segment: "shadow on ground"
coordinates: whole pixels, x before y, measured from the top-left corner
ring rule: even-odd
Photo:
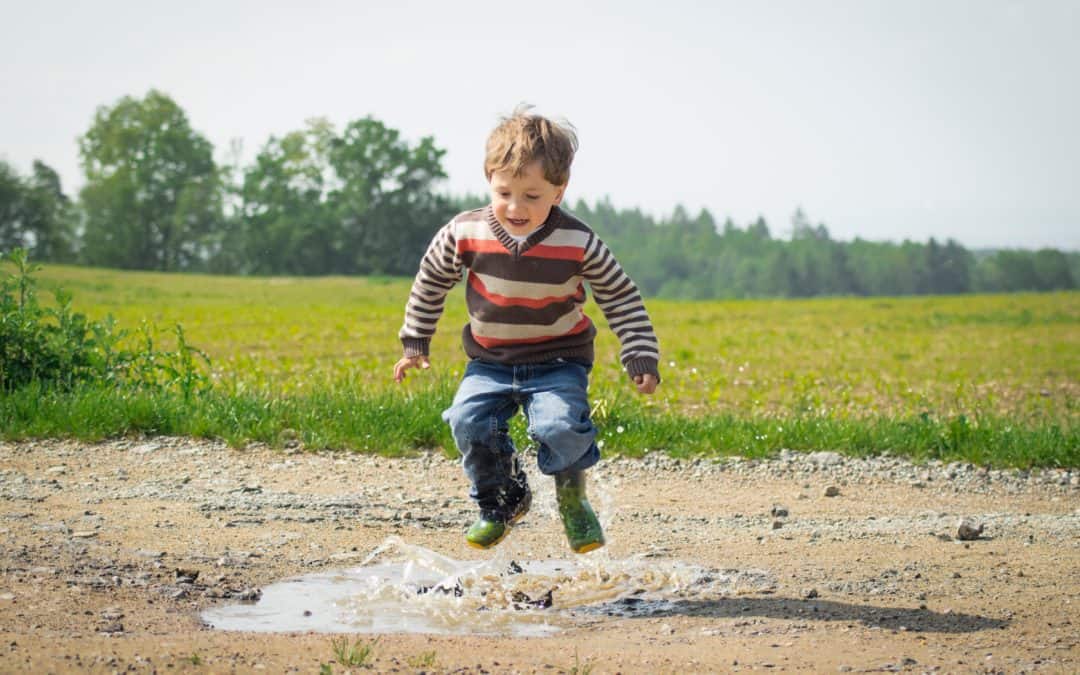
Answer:
[[[766,617],[777,619],[852,622],[885,629],[943,633],[966,633],[1008,627],[1009,621],[976,615],[950,612],[936,612],[926,609],[871,606],[826,600],[810,599],[806,600],[780,597],[749,597],[723,598],[715,600],[658,601],[629,597],[615,602],[587,609],[588,613],[628,618],[678,616],[722,618]]]

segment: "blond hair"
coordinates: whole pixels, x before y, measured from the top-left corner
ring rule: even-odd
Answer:
[[[532,105],[520,104],[509,117],[504,117],[488,137],[484,165],[485,176],[489,180],[495,171],[511,170],[515,176],[520,176],[528,165],[539,159],[546,180],[553,185],[564,185],[568,182],[571,164],[578,147],[578,140],[574,127],[565,120],[554,121],[539,115],[528,113]]]

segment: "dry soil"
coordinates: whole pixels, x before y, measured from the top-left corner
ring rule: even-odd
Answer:
[[[960,464],[915,466],[892,457],[855,461],[825,452],[760,461],[678,462],[665,457],[605,461],[591,473],[591,494],[603,517],[610,542],[595,560],[679,561],[720,571],[754,571],[769,583],[711,595],[670,593],[667,603],[648,611],[596,612],[580,624],[551,637],[398,634],[349,636],[366,644],[377,638],[366,667],[352,667],[353,672],[529,672],[658,673],[759,671],[852,672],[1079,672],[1080,663],[1080,481],[1076,472],[994,472]],[[0,444],[0,672],[317,672],[327,664],[340,674],[327,633],[236,633],[209,628],[199,617],[203,608],[255,599],[268,583],[297,575],[356,565],[391,535],[459,560],[503,555],[532,560],[571,558],[551,504],[551,485],[534,475],[538,505],[495,553],[466,548],[461,532],[473,514],[459,464],[434,453],[406,459],[258,447],[238,449],[199,439],[153,438],[93,444],[53,441]],[[957,538],[961,518],[983,531],[972,541]]]

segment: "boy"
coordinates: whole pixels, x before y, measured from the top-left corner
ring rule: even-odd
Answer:
[[[468,269],[466,298],[469,321],[463,330],[464,349],[471,359],[451,407],[442,414],[452,430],[480,515],[465,534],[468,545],[485,549],[497,545],[530,508],[531,492],[508,433],[509,419],[523,406],[530,438],[537,442],[540,472],[555,478],[558,507],[571,548],[580,554],[604,546],[602,528],[586,497],[584,471],[600,459],[586,394],[596,328],[583,312],[586,280],[621,345],[620,359],[639,392],[651,395],[658,384],[658,343],[638,290],[605,246],[587,226],[560,208],[578,140],[571,126],[559,125],[520,106],[510,117],[504,118],[488,138],[484,169],[490,186],[491,204],[456,216],[436,234],[425,254],[412,288],[400,334],[405,356],[394,367],[394,380],[401,382],[410,368],[429,369],[428,348],[448,292]]]

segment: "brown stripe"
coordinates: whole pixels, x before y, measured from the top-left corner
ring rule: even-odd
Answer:
[[[560,319],[572,313],[580,313],[580,304],[572,298],[552,303],[542,308],[533,308],[522,306],[501,306],[491,302],[480,293],[470,284],[466,291],[466,298],[471,316],[483,321],[524,325],[552,325]]]
[[[463,263],[472,270],[478,273],[513,281],[554,284],[563,284],[580,273],[580,264],[575,261],[534,258],[515,258],[509,254],[493,254],[477,255],[471,252],[464,252],[462,256]]]

